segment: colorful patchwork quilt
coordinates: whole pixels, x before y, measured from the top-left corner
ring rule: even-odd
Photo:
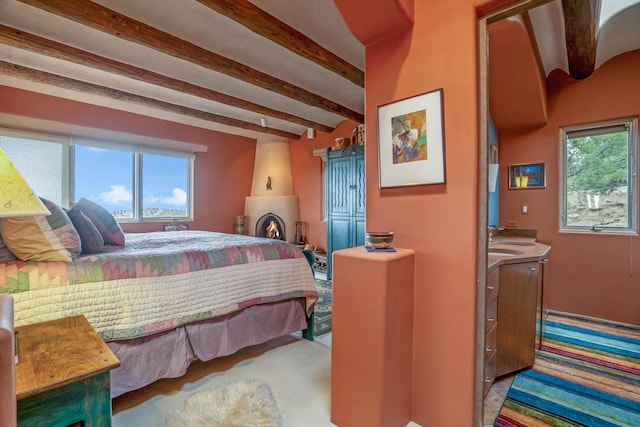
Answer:
[[[127,233],[125,247],[108,247],[104,253],[79,257],[72,262],[38,262],[14,260],[0,262],[0,293],[12,293],[15,301],[15,326],[82,313],[105,340],[126,339],[150,334],[191,322],[227,314],[251,305],[305,297],[307,313],[311,313],[318,296],[310,267],[302,252],[292,244],[277,240],[202,231]]]

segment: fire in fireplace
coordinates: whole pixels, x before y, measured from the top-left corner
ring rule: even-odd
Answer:
[[[259,237],[263,237],[275,239],[280,240],[285,240],[286,238],[284,221],[279,216],[272,213],[268,213],[259,218],[256,224],[255,236]]]
[[[267,237],[273,239],[280,239],[280,232],[278,226],[274,220],[271,220],[266,230]]]

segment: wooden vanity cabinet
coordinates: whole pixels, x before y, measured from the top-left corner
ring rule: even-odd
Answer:
[[[497,322],[498,310],[499,268],[495,267],[487,273],[487,277],[485,295],[485,334],[484,357],[484,388],[483,386],[484,396],[488,392],[495,379],[496,365],[497,332],[498,328]]]
[[[540,302],[542,278],[539,261],[529,262],[501,265],[499,276],[498,318],[500,326],[497,330],[497,344],[495,375],[497,377],[533,366],[537,344],[537,333],[540,311]]]

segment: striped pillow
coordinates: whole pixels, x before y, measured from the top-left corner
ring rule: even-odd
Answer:
[[[78,202],[74,204],[73,208],[81,211],[91,220],[102,236],[105,244],[124,246],[125,244],[125,237],[123,231],[113,215],[103,207],[96,203],[82,197]]]
[[[3,239],[8,249],[18,258],[24,261],[60,261],[69,262],[80,254],[81,248],[80,238],[71,221],[63,209],[51,201],[40,198],[51,214],[46,216],[41,215],[37,216],[9,217],[3,219],[0,226]]]
[[[79,235],[81,240],[82,252],[84,254],[93,254],[102,252],[104,248],[104,239],[99,231],[93,223],[80,209],[73,208],[67,212],[67,213]]]

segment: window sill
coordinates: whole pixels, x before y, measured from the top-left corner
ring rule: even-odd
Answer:
[[[558,234],[568,234],[591,235],[596,235],[619,236],[630,236],[635,237],[639,236],[638,232],[634,230],[619,230],[601,229],[593,230],[589,228],[582,229],[561,229]]]

